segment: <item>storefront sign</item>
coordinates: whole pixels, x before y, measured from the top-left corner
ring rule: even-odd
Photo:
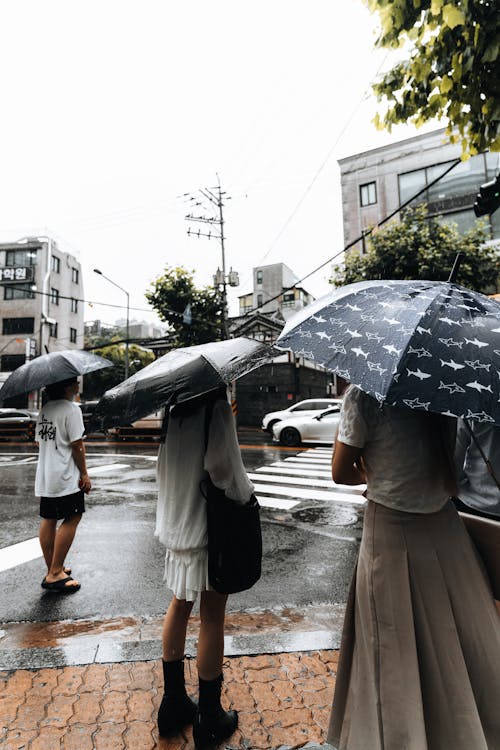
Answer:
[[[11,266],[7,267],[0,267],[0,284],[13,283],[20,283],[33,281],[33,267],[18,267]]]

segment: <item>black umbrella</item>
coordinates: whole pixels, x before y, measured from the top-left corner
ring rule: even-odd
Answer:
[[[402,405],[480,421],[500,424],[500,304],[494,300],[454,283],[444,282],[374,280],[347,285],[323,297],[289,319],[276,344],[278,348],[288,349],[331,370],[383,402]]]
[[[173,350],[105,393],[97,405],[89,429],[99,430],[110,427],[128,424],[147,415],[168,404],[182,402],[203,394],[229,383],[272,359],[276,354],[272,347],[251,339],[241,337],[232,339]]]
[[[0,403],[16,395],[36,390],[44,386],[80,375],[84,375],[100,369],[113,366],[112,362],[104,358],[83,350],[71,349],[45,354],[37,357],[31,361],[20,366],[8,377],[0,391]]]

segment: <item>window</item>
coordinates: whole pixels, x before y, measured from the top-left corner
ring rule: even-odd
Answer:
[[[263,272],[262,270],[258,270],[256,273],[256,283],[260,285],[261,284],[263,283]]]
[[[37,261],[37,249],[33,250],[6,250],[6,257],[5,266],[16,266],[23,267],[36,265]]]
[[[263,303],[263,294],[258,294],[257,297],[257,307],[262,307]]]
[[[360,202],[362,207],[365,206],[372,205],[377,203],[376,182],[371,182],[360,186]]]
[[[27,283],[29,284],[17,284],[13,287],[6,285],[4,288],[4,300],[21,299],[34,299],[35,295],[32,289],[33,284]]]
[[[51,295],[50,299],[51,303],[56,304],[54,305],[59,305],[59,290],[55,288],[51,288]]]
[[[78,309],[78,300],[74,298],[71,298],[71,312],[76,313],[77,313]]]
[[[295,296],[294,292],[290,292],[283,295],[283,299],[282,306],[287,307],[293,307],[295,303]]]
[[[53,338],[57,338],[58,336],[58,323],[56,322],[54,323],[50,323],[49,326],[49,336]]]
[[[23,333],[34,333],[34,317],[25,317],[23,318],[4,318],[2,322],[2,335],[13,335]]]
[[[70,342],[72,343],[76,343],[77,339],[77,330],[74,328],[70,328]]]
[[[74,283],[78,283],[79,281],[79,269],[72,267],[72,282]]]
[[[20,366],[25,363],[25,354],[8,354],[6,355],[1,355],[0,362],[0,370],[3,372],[11,372],[16,369]]]
[[[51,259],[51,265],[52,271],[57,272],[55,273],[60,273],[60,258],[52,254]]]

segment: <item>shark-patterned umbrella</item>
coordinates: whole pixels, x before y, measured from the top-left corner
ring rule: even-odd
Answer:
[[[276,343],[278,348],[292,351],[331,370],[383,402],[427,410],[478,421],[500,424],[500,303],[483,295],[451,282],[425,281],[396,281],[375,280],[355,283],[340,288],[316,301],[289,319]]]

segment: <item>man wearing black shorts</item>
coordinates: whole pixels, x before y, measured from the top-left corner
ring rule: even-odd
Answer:
[[[39,456],[35,484],[35,493],[40,499],[40,511],[41,521],[39,533],[40,543],[47,567],[47,573],[41,584],[44,589],[58,593],[73,593],[79,590],[81,584],[69,575],[71,571],[64,567],[64,561],[73,541],[77,527],[85,510],[84,495],[90,491],[91,485],[86,466],[85,449],[83,441],[84,428],[81,410],[72,400],[78,392],[78,382],[75,378],[48,385],[45,389],[49,399],[40,412],[36,428],[36,437],[39,447]],[[63,521],[57,528],[58,520]]]

